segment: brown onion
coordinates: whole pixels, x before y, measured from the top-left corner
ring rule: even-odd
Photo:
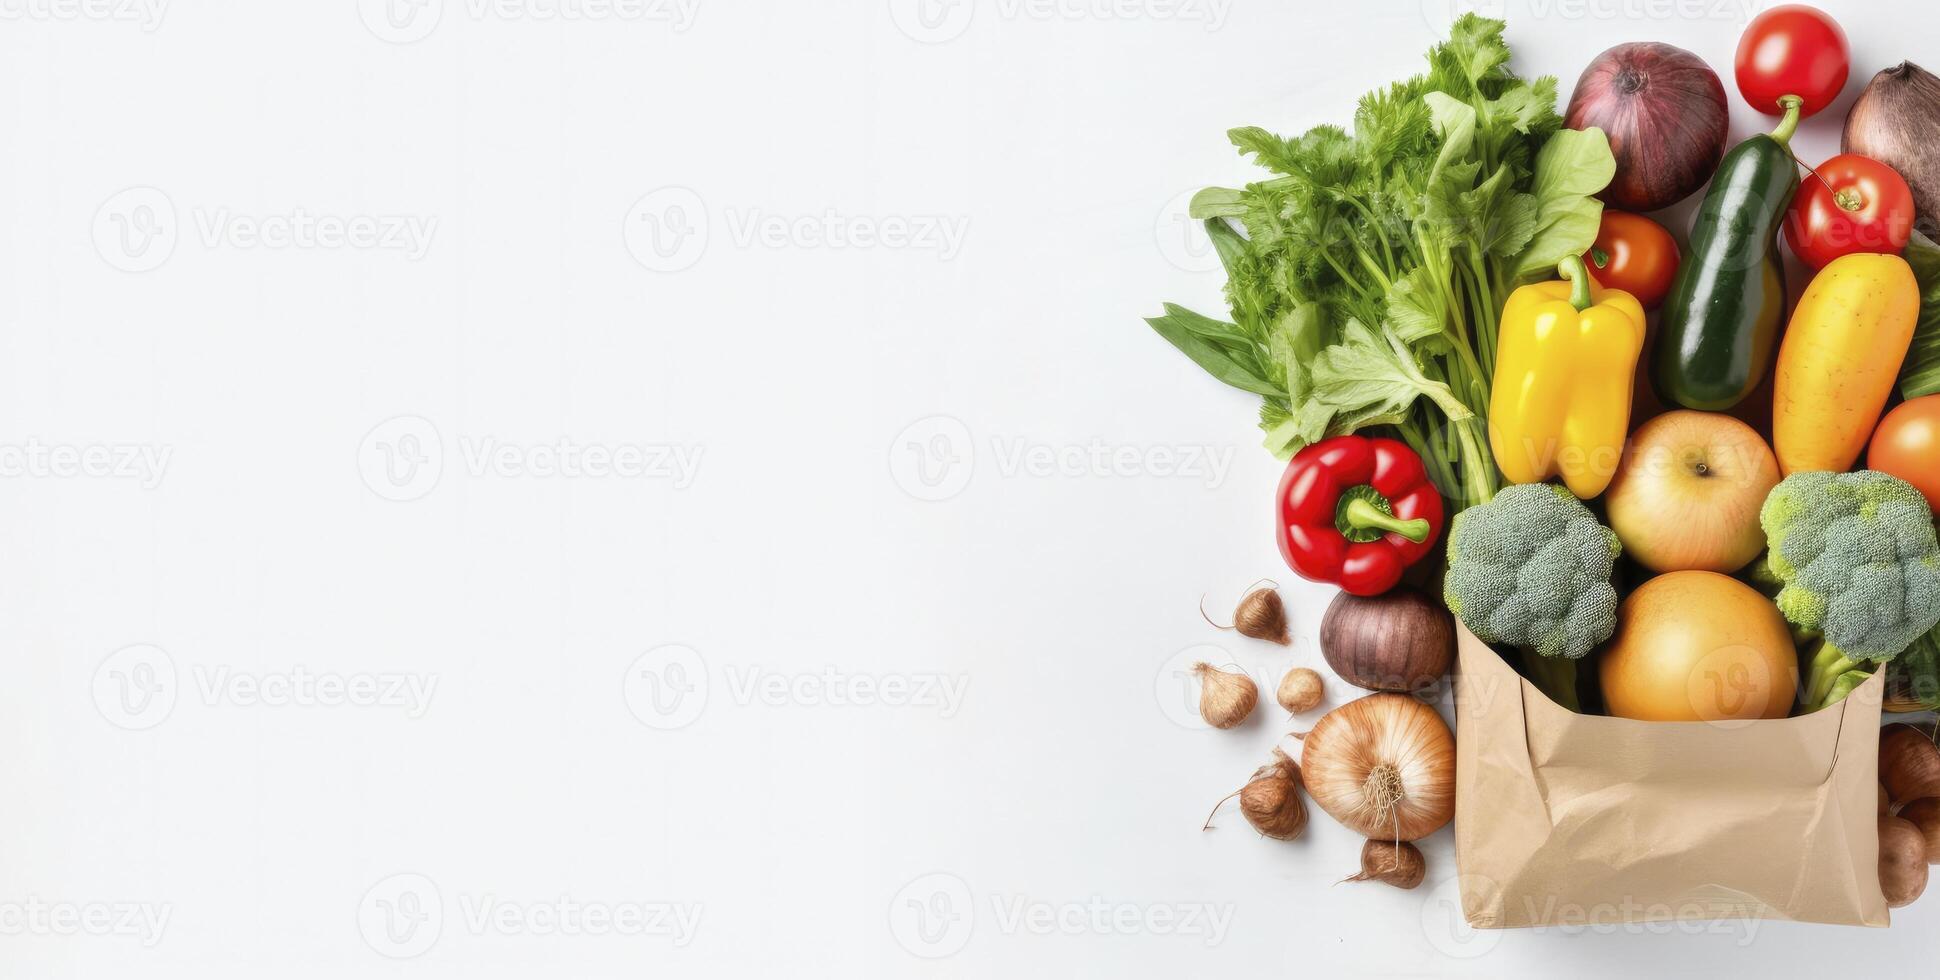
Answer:
[[[1322,654],[1336,674],[1350,683],[1369,690],[1423,694],[1433,692],[1448,669],[1455,652],[1456,635],[1453,619],[1442,603],[1404,585],[1379,596],[1361,597],[1342,592],[1334,599],[1323,616],[1319,634]]]
[[[1925,888],[1929,873],[1926,841],[1921,831],[1912,822],[1896,817],[1881,817],[1879,821],[1879,871],[1880,883],[1890,908],[1898,908],[1909,904],[1918,898]]]
[[[1323,716],[1312,731],[1304,735],[1300,769],[1304,785],[1316,804],[1339,822],[1367,838],[1394,842],[1419,840],[1450,822],[1454,807],[1454,737],[1437,711],[1408,696],[1378,692],[1342,706]]]
[[[1926,732],[1905,723],[1896,723],[1882,728],[1878,760],[1880,780],[1895,803],[1903,803],[1926,797],[1940,796],[1940,749]]]
[[[1897,816],[1914,824],[1921,832],[1927,843],[1927,857],[1930,864],[1940,863],[1940,798],[1929,797],[1910,802],[1901,807]]]
[[[1854,153],[1880,161],[1899,173],[1913,190],[1918,227],[1933,235],[1940,212],[1940,157],[1935,156],[1935,147],[1940,145],[1940,78],[1912,63],[1904,62],[1877,73],[1858,97],[1847,116],[1841,142],[1842,152]]]
[[[1251,713],[1258,700],[1257,684],[1248,676],[1240,672],[1223,670],[1201,661],[1192,668],[1193,673],[1200,677],[1202,684],[1199,705],[1201,716],[1209,724],[1220,729],[1230,729],[1240,724]]]
[[[1687,197],[1705,184],[1717,167],[1727,141],[1728,109],[1725,90],[1717,74],[1697,54],[1660,42],[1633,42],[1614,46],[1595,58],[1578,79],[1565,115],[1565,126],[1572,129],[1601,128],[1608,137],[1616,163],[1616,175],[1600,197],[1622,209],[1644,211],[1660,209]]]

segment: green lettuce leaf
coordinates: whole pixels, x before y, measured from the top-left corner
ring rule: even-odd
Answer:
[[[1550,137],[1537,155],[1532,191],[1536,207],[1536,232],[1517,257],[1511,275],[1517,280],[1552,277],[1557,263],[1567,256],[1586,252],[1595,241],[1604,206],[1592,196],[1605,188],[1615,174],[1615,163],[1606,134],[1598,128],[1583,130],[1559,130]]]

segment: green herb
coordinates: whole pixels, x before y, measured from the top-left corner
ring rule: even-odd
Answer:
[[[1915,334],[1903,365],[1900,380],[1901,395],[1910,399],[1940,392],[1940,246],[1916,231],[1912,236],[1903,254],[1914,272],[1921,290],[1921,306]]]
[[[1614,159],[1602,131],[1561,131],[1553,77],[1526,81],[1510,72],[1502,22],[1468,14],[1455,24],[1449,39],[1428,52],[1429,72],[1365,95],[1354,116],[1352,132],[1325,124],[1289,140],[1253,126],[1229,131],[1230,142],[1277,176],[1237,189],[1207,188],[1192,199],[1192,216],[1203,219],[1226,273],[1230,323],[1170,305],[1148,324],[1220,381],[1263,397],[1260,418],[1267,448],[1283,458],[1322,438],[1376,425],[1393,426],[1425,459],[1438,486],[1461,506],[1487,501],[1498,486],[1485,423],[1498,319],[1508,293],[1521,282],[1549,278],[1562,257],[1586,251],[1594,240],[1603,207],[1593,197],[1614,174]]]

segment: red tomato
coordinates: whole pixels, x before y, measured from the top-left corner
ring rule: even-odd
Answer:
[[[1845,33],[1829,16],[1815,8],[1798,4],[1786,4],[1766,10],[1751,21],[1736,52],[1736,78],[1741,94],[1753,108],[1770,115],[1783,115],[1780,97],[1795,96],[1803,100],[1801,116],[1809,116],[1831,104],[1843,88],[1849,74],[1849,49]]]
[[[1926,498],[1931,507],[1940,513],[1940,395],[1929,395],[1904,402],[1886,415],[1875,431],[1869,448],[1867,463],[1869,468],[1890,474],[1913,484]]]
[[[1841,154],[1826,161],[1804,179],[1791,204],[1784,226],[1788,244],[1801,259],[1815,271],[1843,255],[1861,252],[1899,254],[1908,242],[1915,218],[1915,203],[1909,186],[1900,174],[1883,163],[1855,154]]]
[[[1648,309],[1655,309],[1667,293],[1675,277],[1680,261],[1680,253],[1674,238],[1658,223],[1642,215],[1605,208],[1593,248],[1584,258],[1591,275],[1600,286],[1627,291]]]

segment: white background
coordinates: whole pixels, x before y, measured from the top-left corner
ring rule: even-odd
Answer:
[[[1269,497],[1280,467],[1257,446],[1253,398],[1216,385],[1139,322],[1167,300],[1222,314],[1215,261],[1180,218],[1186,193],[1252,175],[1222,137],[1226,128],[1346,122],[1360,93],[1411,73],[1451,16],[1444,2],[938,3],[727,2],[558,3],[329,3],[0,1],[0,261],[0,529],[0,973],[9,976],[1507,976],[1849,972],[1932,962],[1940,897],[1897,913],[1890,932],[1759,923],[1473,935],[1454,921],[1448,832],[1428,842],[1429,886],[1333,885],[1355,868],[1359,840],[1319,812],[1301,841],[1259,839],[1229,805],[1205,834],[1199,823],[1293,725],[1272,707],[1231,733],[1195,729],[1175,671],[1201,656],[1245,664],[1270,685],[1290,664],[1321,665],[1312,637],[1330,590],[1292,581],[1269,540]],[[1594,53],[1619,40],[1668,39],[1726,67],[1745,18],[1744,0],[1514,0],[1506,8],[1518,70],[1573,79]],[[1845,99],[1796,141],[1808,159],[1831,153],[1844,107],[1872,72],[1940,42],[1930,4],[1830,3],[1852,34],[1856,67]],[[1298,639],[1291,652],[1210,629],[1194,608],[1203,592],[1216,615],[1262,575],[1286,582]],[[1735,138],[1762,127],[1732,87]],[[158,930],[117,921],[122,910],[167,918]],[[595,935],[585,911],[635,928]]]

